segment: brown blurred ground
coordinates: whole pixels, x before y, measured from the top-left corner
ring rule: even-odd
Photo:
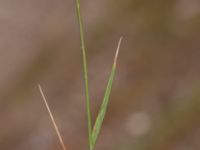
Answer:
[[[96,114],[104,92],[116,46],[119,37],[123,34],[124,38],[119,57],[117,71],[108,112],[96,150],[103,150],[198,150],[200,146],[199,142],[200,134],[200,42],[200,0],[194,0],[116,0],[97,0],[89,1],[83,0],[82,8],[89,66],[90,92],[92,99],[92,112]],[[61,149],[55,133],[37,87],[37,83],[41,84],[60,128],[66,144],[70,150],[87,150],[87,129],[82,72],[82,63],[77,21],[75,10],[75,0],[0,0],[0,130],[0,150],[50,150]]]

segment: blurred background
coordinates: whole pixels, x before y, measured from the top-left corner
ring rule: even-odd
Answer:
[[[114,83],[107,115],[95,150],[200,150],[200,144],[200,51],[200,0],[195,0],[81,0],[81,5],[86,43],[89,69],[89,81],[92,104],[93,121],[99,109],[112,64],[119,36],[124,36],[117,67],[117,71]],[[75,0],[0,0],[0,124],[0,150],[60,150],[61,148],[36,84],[41,84],[62,134],[68,150],[87,150],[87,129],[81,49],[80,50],[79,33],[75,7]]]

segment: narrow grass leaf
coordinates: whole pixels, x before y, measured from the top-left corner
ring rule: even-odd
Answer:
[[[116,64],[117,60],[120,47],[122,39],[122,37],[121,37],[118,43],[118,44],[114,60],[111,72],[108,83],[106,88],[104,97],[96,120],[94,126],[92,133],[92,149],[94,149],[98,137],[102,126],[103,121],[105,117],[106,111],[108,106],[110,94],[111,92],[113,81],[115,74],[116,68]]]
[[[52,113],[47,101],[43,91],[40,85],[38,83],[38,87],[44,102],[50,117],[53,125],[58,137],[60,143],[63,150],[67,150],[62,138],[62,137],[59,130],[55,120]]]

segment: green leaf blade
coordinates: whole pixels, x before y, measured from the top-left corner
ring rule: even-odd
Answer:
[[[108,83],[104,97],[102,104],[100,108],[100,110],[96,119],[92,133],[92,147],[94,148],[95,145],[99,134],[102,126],[103,120],[104,120],[108,105],[109,101],[110,93],[111,93],[112,85],[115,73],[115,69],[116,71],[115,67],[113,67],[111,73]]]
[[[110,95],[112,89],[113,81],[115,76],[116,68],[116,64],[117,60],[120,47],[122,39],[122,37],[121,37],[118,43],[118,44],[115,57],[114,60],[111,72],[108,82],[105,92],[103,100],[97,117],[92,131],[92,149],[94,149],[98,137],[103,123],[103,121],[105,117],[109,101]]]

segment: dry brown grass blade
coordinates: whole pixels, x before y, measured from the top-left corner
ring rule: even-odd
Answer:
[[[123,38],[122,36],[121,36],[118,43],[115,55],[114,59],[114,63],[113,63],[116,68],[116,66],[117,60],[120,48]]]
[[[67,150],[62,138],[62,137],[59,130],[55,120],[52,113],[47,101],[43,91],[40,85],[38,83],[38,87],[44,102],[47,109],[53,125],[58,137],[58,138],[63,150]]]

